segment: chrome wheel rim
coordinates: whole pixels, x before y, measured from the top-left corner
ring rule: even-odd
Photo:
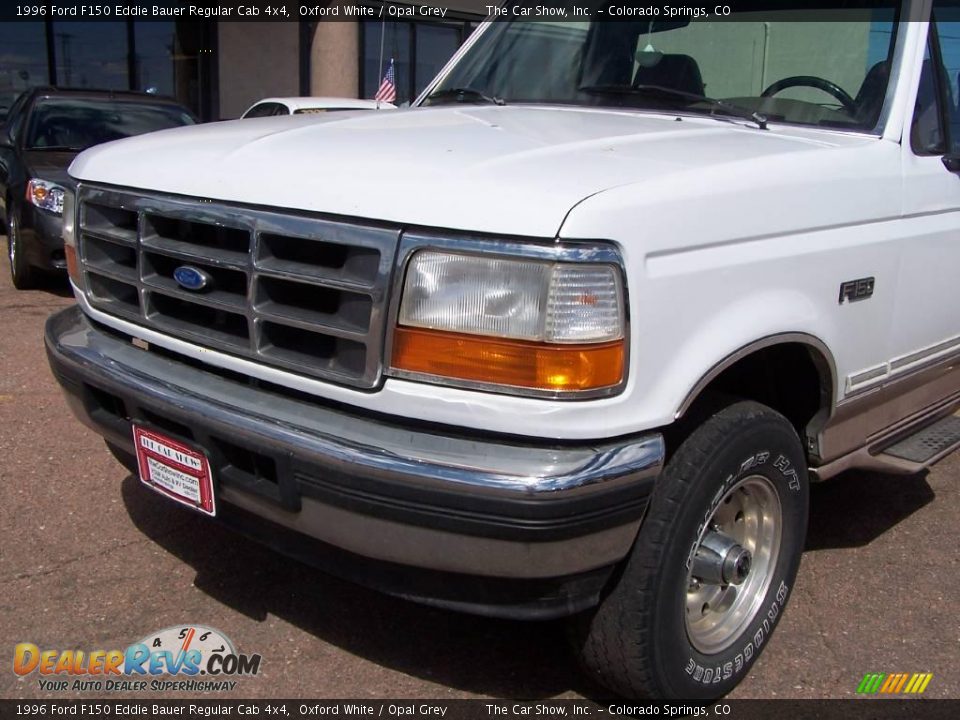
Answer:
[[[18,252],[16,238],[18,231],[16,217],[11,215],[8,222],[8,256],[11,272],[14,272],[17,253]]]
[[[741,480],[728,490],[710,514],[698,538],[687,576],[684,613],[687,634],[692,646],[705,655],[715,654],[729,648],[755,618],[770,587],[780,551],[782,528],[782,506],[776,489],[768,479],[758,474]]]

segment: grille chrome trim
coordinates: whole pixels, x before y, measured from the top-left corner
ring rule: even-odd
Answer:
[[[384,374],[383,351],[388,294],[401,229],[357,224],[198,199],[80,185],[77,191],[77,240],[86,301],[93,307],[112,316],[216,350],[286,370],[356,388],[371,389],[379,385]],[[196,291],[181,288],[172,277],[173,269],[184,264],[195,265],[213,278],[212,289]]]

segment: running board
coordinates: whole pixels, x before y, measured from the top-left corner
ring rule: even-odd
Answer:
[[[949,415],[943,415],[944,408],[932,416],[937,418],[931,422],[929,418],[917,429],[916,423],[910,428],[880,439],[849,454],[824,465],[810,468],[811,480],[822,481],[833,477],[844,471],[855,468],[895,474],[915,474],[934,464],[955,450],[960,449],[960,413],[955,399],[947,407],[946,412],[954,411]]]
[[[881,461],[886,460],[901,467],[914,466],[917,471],[928,467],[960,447],[960,413],[955,413],[923,427],[912,434],[884,448],[876,458]]]

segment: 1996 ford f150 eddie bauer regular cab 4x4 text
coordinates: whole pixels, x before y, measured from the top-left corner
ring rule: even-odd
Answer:
[[[960,114],[957,103],[960,19],[935,3],[876,2],[840,11],[780,2],[775,10],[705,21],[534,22],[509,18],[482,26],[407,112],[248,120],[164,131],[88,150],[70,168],[79,188],[65,199],[66,242],[78,305],[50,318],[45,335],[50,362],[76,413],[153,489],[333,573],[407,598],[481,614],[530,619],[568,616],[580,660],[605,686],[623,695],[695,699],[720,697],[742,680],[767,644],[792,593],[806,530],[809,484],[853,467],[911,474],[938,460],[960,442],[960,283]]]

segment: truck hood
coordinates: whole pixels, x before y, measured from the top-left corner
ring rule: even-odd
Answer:
[[[748,124],[715,119],[579,108],[460,106],[380,113],[269,118],[214,123],[168,130],[109,143],[85,151],[71,164],[70,174],[79,180],[219,200],[319,212],[419,226],[536,237],[555,237],[569,211],[583,200],[611,188],[689,173],[693,169],[766,157],[817,151],[838,143],[864,142],[863,138],[826,133],[762,131]]]

